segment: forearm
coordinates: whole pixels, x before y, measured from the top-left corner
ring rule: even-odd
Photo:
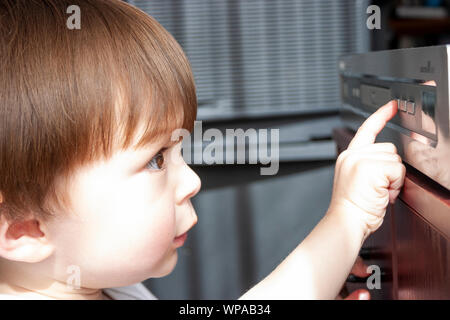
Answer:
[[[338,294],[356,259],[365,237],[363,228],[357,224],[361,222],[357,219],[352,219],[354,215],[348,214],[342,209],[330,209],[327,213],[312,231],[280,265],[268,276],[242,296],[241,299],[334,299]]]

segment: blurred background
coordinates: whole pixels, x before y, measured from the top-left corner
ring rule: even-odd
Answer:
[[[146,280],[144,284],[160,299],[236,299],[271,272],[307,235],[326,212],[331,196],[337,147],[331,137],[332,129],[339,126],[340,92],[337,62],[339,57],[346,54],[389,49],[436,45],[450,43],[450,19],[448,15],[450,1],[428,0],[391,1],[347,0],[128,0],[133,4],[157,19],[177,40],[185,51],[192,65],[196,82],[199,108],[197,120],[203,120],[203,132],[207,129],[263,128],[280,130],[280,162],[278,174],[270,176],[260,175],[261,164],[210,165],[197,163],[191,167],[202,179],[202,190],[192,201],[199,219],[179,253],[178,264],[171,274],[163,278]],[[366,11],[370,5],[379,5],[381,16],[380,29],[369,29],[365,23],[371,14]]]

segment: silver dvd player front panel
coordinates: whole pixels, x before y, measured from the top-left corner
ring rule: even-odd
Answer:
[[[377,138],[377,142],[391,142],[395,144],[403,160],[450,191],[450,147],[449,126],[450,122],[449,109],[449,61],[450,45],[428,47],[379,51],[342,57],[339,62],[342,103],[341,113],[344,124],[356,131],[367,117],[390,100],[396,100],[399,109],[396,115],[386,126]]]

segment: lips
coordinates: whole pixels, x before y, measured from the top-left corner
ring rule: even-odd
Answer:
[[[197,223],[197,219],[184,233],[174,238],[173,242],[174,242],[177,247],[183,245],[187,238],[188,231]]]
[[[178,247],[183,245],[187,238],[187,232],[185,232],[185,233],[181,235],[176,237],[173,242],[174,242],[175,246]]]

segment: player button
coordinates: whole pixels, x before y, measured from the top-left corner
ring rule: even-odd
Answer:
[[[403,100],[400,100],[399,109],[402,111],[406,112],[407,110],[407,104],[406,106],[407,101]]]
[[[411,101],[407,101],[407,105],[406,103],[407,108],[407,112],[410,114],[414,115],[415,113],[415,103]]]

